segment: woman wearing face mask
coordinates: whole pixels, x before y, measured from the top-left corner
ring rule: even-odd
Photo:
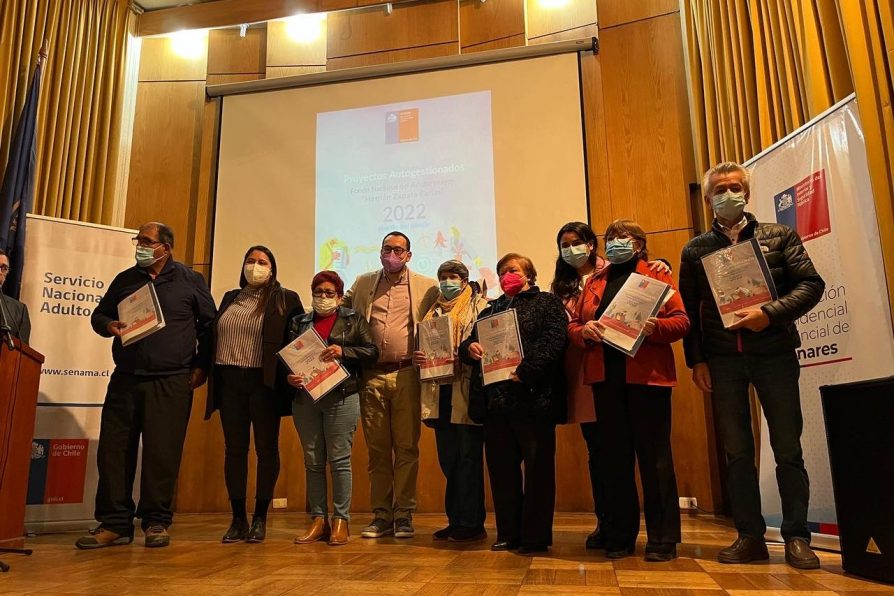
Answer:
[[[228,543],[242,541],[263,542],[266,532],[266,516],[279,473],[280,463],[278,446],[280,417],[290,414],[291,392],[277,384],[278,362],[276,352],[281,348],[288,319],[295,314],[304,312],[298,293],[282,287],[277,280],[276,262],[271,250],[262,246],[253,246],[246,253],[240,278],[240,289],[231,290],[224,295],[214,323],[215,354],[209,382],[205,419],[209,418],[215,409],[219,409],[225,440],[225,479],[234,518],[222,541]],[[254,431],[255,450],[258,457],[255,508],[252,522],[249,528],[246,513],[246,491],[250,429]]]
[[[480,319],[512,308],[516,311],[524,358],[514,372],[511,380],[482,386],[481,361],[485,351],[477,339],[476,329],[461,345],[460,354],[464,361],[474,366],[471,382],[470,416],[475,422],[483,423],[488,469],[493,496],[498,538],[491,548],[496,551],[517,550],[521,553],[544,552],[552,543],[552,526],[555,497],[555,425],[566,419],[566,402],[563,358],[567,340],[567,319],[563,305],[555,295],[540,291],[536,284],[536,270],[529,258],[510,252],[496,264],[503,294],[481,312]]]
[[[448,519],[448,526],[433,533],[434,539],[461,542],[480,540],[487,536],[484,529],[485,511],[483,467],[483,429],[468,417],[470,368],[456,359],[454,363],[454,375],[448,378],[421,382],[422,419],[425,424],[434,429],[439,463],[446,478],[445,509]],[[425,316],[424,320],[445,316],[450,317],[453,331],[453,345],[457,348],[471,333],[479,312],[487,306],[487,302],[474,283],[469,283],[469,269],[460,261],[452,260],[444,263],[439,267],[437,276],[440,284],[440,294],[437,301]],[[416,350],[414,354],[414,362],[417,366],[425,363],[426,353]]]
[[[598,447],[598,427],[592,389],[583,379],[584,350],[571,342],[565,353],[565,369],[568,382],[568,423],[579,423],[588,451],[588,467],[597,522],[597,528],[588,535],[585,543],[586,549],[600,549],[605,547],[604,535],[600,532],[599,521],[603,516],[603,504],[605,499],[598,471],[599,452]],[[598,245],[597,237],[590,226],[582,222],[570,222],[561,227],[556,238],[558,251],[551,291],[561,299],[568,313],[569,320],[574,318],[578,299],[587,280],[606,266],[607,262],[596,253]],[[649,262],[649,269],[669,273],[670,269],[666,262],[659,260]]]
[[[295,539],[295,544],[307,544],[326,539],[331,546],[347,544],[349,535],[348,526],[352,492],[351,450],[360,412],[358,389],[361,366],[374,365],[379,354],[366,320],[354,310],[337,306],[344,293],[344,283],[335,271],[321,271],[312,279],[313,312],[293,317],[288,326],[289,342],[313,327],[329,346],[321,358],[326,362],[338,360],[350,374],[349,378],[315,402],[303,388],[300,377],[289,374],[288,382],[297,389],[292,405],[293,419],[301,441],[305,461],[307,495],[312,521],[305,533]],[[328,461],[332,480],[333,517],[331,525],[328,519],[326,467]]]
[[[645,552],[645,561],[667,561],[676,557],[676,544],[680,542],[680,513],[670,440],[671,424],[671,390],[676,383],[675,364],[671,344],[685,336],[689,329],[689,321],[678,292],[674,293],[655,317],[648,319],[644,327],[645,341],[633,359],[602,342],[604,327],[597,321],[633,272],[674,286],[672,278],[665,273],[652,271],[646,262],[646,234],[639,225],[629,220],[615,220],[605,232],[607,266],[588,280],[577,303],[576,316],[569,324],[569,338],[584,354],[584,382],[592,384],[599,426],[598,449],[612,456],[600,458],[599,467],[605,497],[602,524],[608,558],[620,558],[633,554],[640,524],[639,506],[634,469],[638,459],[643,492],[648,540]]]

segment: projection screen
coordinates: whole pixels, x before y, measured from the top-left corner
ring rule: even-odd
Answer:
[[[545,289],[551,281],[556,255],[555,234],[567,221],[588,221],[588,210],[579,53],[563,53],[393,75],[266,90],[249,83],[239,85],[240,93],[224,94],[223,88],[209,88],[209,95],[222,95],[212,266],[212,291],[216,298],[237,285],[245,250],[254,243],[269,247],[277,257],[279,281],[300,293],[305,305],[310,303],[309,281],[317,270],[338,270],[348,288],[358,273],[379,268],[379,249],[384,234],[396,229],[412,240],[411,269],[433,276],[442,261],[458,258],[468,265],[472,279],[485,279],[492,297],[499,294],[494,264],[505,252],[519,252],[532,258],[538,271],[538,284]]]

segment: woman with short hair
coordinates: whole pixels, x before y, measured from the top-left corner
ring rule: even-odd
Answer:
[[[460,356],[474,367],[471,383],[470,417],[484,425],[487,464],[493,496],[498,538],[491,548],[496,551],[517,550],[521,553],[545,552],[552,543],[552,525],[555,500],[555,425],[566,420],[566,403],[563,359],[567,338],[567,319],[563,305],[555,295],[542,291],[535,285],[537,273],[530,259],[517,253],[508,253],[496,264],[503,295],[492,302],[480,315],[479,321],[491,315],[512,309],[516,310],[523,358],[509,380],[484,386],[481,369],[484,347],[478,342],[477,327],[460,347]]]

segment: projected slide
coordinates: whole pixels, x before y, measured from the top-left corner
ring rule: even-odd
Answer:
[[[494,268],[497,258],[497,238],[494,207],[494,174],[490,91],[486,91],[318,114],[316,130],[316,209],[315,242],[318,268],[337,270],[348,285],[358,274],[380,268],[379,251],[382,236],[394,229],[404,233],[412,239],[412,269],[434,277],[438,266],[448,259],[462,260],[469,268],[472,279],[484,279],[492,295],[499,292]]]

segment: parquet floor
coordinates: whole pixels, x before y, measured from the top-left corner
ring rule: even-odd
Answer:
[[[78,551],[72,546],[77,534],[58,534],[32,538],[27,544],[35,550],[33,557],[2,555],[13,571],[0,575],[0,594],[122,594],[126,593],[183,594],[190,596],[260,594],[333,595],[337,594],[416,595],[615,594],[644,596],[729,594],[735,596],[769,595],[866,596],[894,593],[894,585],[878,584],[843,575],[838,554],[820,553],[823,569],[801,573],[785,565],[781,546],[771,546],[771,562],[738,566],[721,565],[714,560],[718,550],[731,542],[735,533],[721,520],[708,516],[684,517],[684,540],[678,561],[662,564],[642,562],[642,542],[635,557],[613,562],[583,548],[584,537],[592,529],[590,516],[562,514],[555,518],[555,545],[548,557],[489,552],[494,533],[490,517],[487,542],[461,545],[431,541],[431,533],[444,522],[442,515],[417,515],[415,540],[353,538],[345,547],[330,547],[323,543],[299,546],[291,542],[306,520],[301,514],[271,514],[266,544],[221,544],[219,540],[229,520],[221,515],[179,515],[172,529],[172,546],[161,549],[144,549],[141,535],[132,545],[89,552]],[[352,532],[357,533],[368,518],[361,514],[352,521]]]

